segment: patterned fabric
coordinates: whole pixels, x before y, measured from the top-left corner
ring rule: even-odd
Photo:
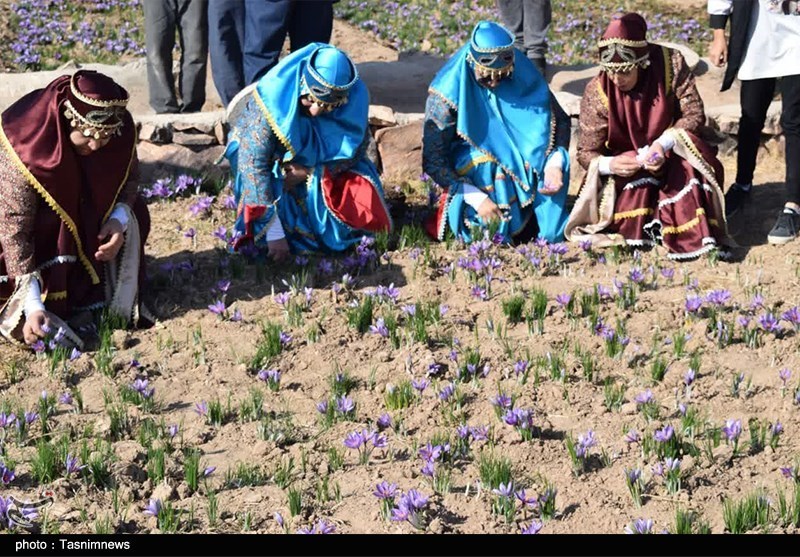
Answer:
[[[493,92],[479,85],[466,59],[466,45],[440,71],[431,86],[426,108],[423,136],[423,169],[444,191],[436,214],[425,224],[431,236],[443,239],[446,224],[456,236],[471,242],[471,228],[485,225],[474,209],[464,202],[464,184],[473,185],[488,195],[506,215],[498,231],[508,239],[519,234],[535,217],[541,237],[553,242],[561,239],[566,216],[564,209],[567,191],[565,186],[555,195],[536,195],[548,157],[555,151],[562,152],[564,184],[568,183],[570,122],[536,68],[521,52],[515,50],[515,68],[512,77],[502,81]]]
[[[291,248],[295,252],[318,251],[341,251],[360,241],[363,235],[391,228],[391,220],[384,203],[384,194],[377,170],[365,155],[368,142],[368,92],[360,79],[350,87],[347,104],[313,118],[299,110],[304,68],[310,55],[324,45],[313,43],[285,58],[259,81],[252,97],[233,126],[232,138],[225,152],[234,170],[234,190],[238,210],[235,228],[239,237],[233,248],[238,249],[251,243],[258,248],[268,248],[266,233],[277,214],[280,220]],[[313,170],[306,183],[284,189],[282,164],[295,162]],[[331,206],[334,201],[349,200],[344,206]]]
[[[659,100],[668,115],[660,126],[647,128],[644,137],[618,129],[611,131],[609,123],[611,119],[609,105],[616,92],[605,90],[609,82],[597,76],[588,83],[581,105],[580,132],[577,155],[579,163],[590,171],[567,225],[567,238],[573,241],[589,239],[598,244],[623,243],[639,246],[660,243],[667,247],[669,258],[684,259],[698,256],[721,244],[728,243],[722,195],[723,171],[713,149],[696,136],[705,119],[703,105],[694,83],[694,78],[680,53],[670,49],[651,50],[652,66],[639,72],[656,72],[666,82],[657,89],[666,97]],[[592,162],[603,156],[614,156],[631,151],[642,143],[649,145],[669,128],[676,136],[676,144],[660,171],[654,174],[643,169],[630,177],[613,176],[601,177],[592,172]],[[639,95],[636,100],[649,108],[655,101]],[[666,65],[655,58],[666,53]],[[637,127],[637,134],[643,133],[641,127]]]

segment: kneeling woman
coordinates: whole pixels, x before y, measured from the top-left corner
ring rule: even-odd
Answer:
[[[291,253],[344,251],[365,236],[392,229],[391,219],[385,204],[383,190],[376,168],[365,156],[369,139],[368,118],[369,95],[353,64],[344,53],[329,45],[313,43],[286,57],[260,80],[243,110],[233,123],[233,132],[226,151],[234,173],[234,190],[237,206],[235,249],[265,248],[272,259],[281,261]]]
[[[722,192],[723,170],[712,148],[696,136],[705,119],[703,104],[688,66],[679,51],[646,42],[646,23],[639,14],[628,14],[611,22],[599,43],[601,73],[588,83],[582,99],[577,159],[587,171],[585,182],[567,223],[565,234],[570,241],[591,241],[595,247],[614,245],[651,246],[662,243],[671,259],[690,259],[730,242],[727,232]]]
[[[553,96],[541,74],[527,57],[513,47],[514,35],[497,23],[484,21],[476,25],[469,43],[461,48],[443,67],[430,85],[424,125],[423,150],[423,169],[443,190],[437,211],[426,221],[426,231],[441,241],[448,225],[455,236],[465,241],[472,241],[472,229],[486,226],[492,220],[499,221],[499,232],[508,240],[524,242],[536,236],[552,241],[561,241],[566,218],[565,205],[569,175],[568,149],[570,138],[570,121]]]

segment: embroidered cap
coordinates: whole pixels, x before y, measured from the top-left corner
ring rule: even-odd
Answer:
[[[318,48],[312,52],[303,71],[301,86],[301,94],[308,94],[315,103],[323,107],[336,108],[346,103],[350,89],[357,81],[359,77],[355,66],[345,53],[330,45],[326,45]]]
[[[514,63],[514,36],[509,30],[497,23],[490,21],[481,21],[474,28],[470,42],[468,60],[474,67],[493,77],[506,77],[513,73]]]
[[[82,132],[84,136],[99,139],[121,134],[121,130],[124,123],[124,115],[129,98],[128,92],[109,77],[99,72],[87,70],[80,70],[71,77],[67,98],[64,102],[64,115],[70,122],[71,127],[77,129]]]
[[[646,68],[650,65],[648,43],[646,39],[647,24],[640,14],[630,13],[612,20],[598,43],[601,70],[613,73],[630,71],[635,67]]]

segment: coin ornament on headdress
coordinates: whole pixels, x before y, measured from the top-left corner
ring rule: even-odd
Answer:
[[[494,78],[505,78],[513,73],[515,56],[514,49],[514,35],[504,27],[494,22],[488,21],[481,21],[475,27],[471,36],[467,58],[468,62],[482,73],[487,74]]]
[[[301,81],[301,89],[303,94],[307,94],[313,102],[324,108],[336,108],[346,104],[350,90],[359,79],[357,69],[350,59],[341,51],[329,45],[325,45],[315,49],[309,57],[302,74]]]
[[[93,137],[97,139],[106,138],[112,135],[121,135],[124,122],[123,116],[128,102],[128,98],[109,99],[96,99],[83,94],[77,89],[75,75],[70,79],[70,94],[75,100],[78,106],[69,98],[64,101],[64,115],[70,123],[71,127],[81,131],[85,137]]]

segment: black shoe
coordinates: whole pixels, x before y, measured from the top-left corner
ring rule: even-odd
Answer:
[[[752,187],[746,190],[739,188],[735,183],[725,195],[725,209],[726,217],[729,218],[733,216],[741,210],[750,197]]]
[[[800,214],[794,212],[782,211],[767,238],[770,244],[781,245],[789,242],[797,237],[800,230]]]

